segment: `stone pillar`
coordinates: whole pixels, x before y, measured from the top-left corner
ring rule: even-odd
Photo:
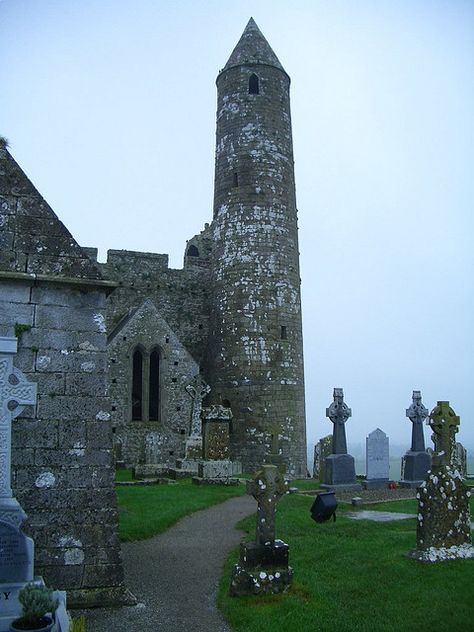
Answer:
[[[471,520],[469,502],[470,490],[464,483],[458,470],[452,466],[452,452],[460,420],[447,401],[440,401],[430,414],[429,423],[434,433],[437,450],[433,455],[432,468],[428,473],[426,480],[420,486],[417,494],[418,506],[417,541],[416,549],[410,552],[409,556],[419,561],[428,562],[436,562],[454,559],[467,559],[474,558],[471,536]]]
[[[400,486],[405,487],[418,487],[425,478],[428,471],[431,465],[431,457],[425,449],[425,444],[423,432],[423,422],[429,413],[426,407],[423,405],[420,391],[413,391],[411,406],[406,411],[406,415],[412,423],[412,433],[411,448],[402,458],[402,464],[401,468],[402,476],[402,480],[400,480]]]
[[[256,527],[256,540],[252,543],[241,543],[240,552],[240,562],[234,566],[231,581],[230,594],[234,596],[243,595],[253,595],[279,593],[287,590],[292,580],[293,571],[288,565],[288,545],[282,541],[275,539],[275,520],[276,504],[281,497],[287,493],[287,484],[277,466],[273,465],[263,465],[255,475],[253,481],[247,481],[247,493],[255,497],[258,504]]]
[[[332,404],[326,410],[326,416],[330,419],[333,424],[332,447],[332,453],[325,460],[325,476],[324,483],[320,486],[331,491],[357,491],[361,489],[361,485],[356,482],[355,473],[355,465],[354,458],[347,453],[347,446],[345,428],[345,424],[352,414],[351,409],[344,403],[343,388],[334,388],[333,396],[334,400]]]

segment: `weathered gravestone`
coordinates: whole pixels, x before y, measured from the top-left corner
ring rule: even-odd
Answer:
[[[433,456],[432,467],[417,493],[418,503],[417,548],[409,553],[411,558],[425,562],[435,562],[453,559],[474,558],[474,550],[472,546],[469,503],[470,491],[464,483],[460,474],[451,464],[452,452],[455,442],[455,435],[458,430],[460,419],[446,401],[440,401],[430,414],[429,423],[434,432],[437,449]]]
[[[363,485],[368,489],[386,488],[389,481],[389,438],[381,429],[377,428],[366,437],[366,480]]]
[[[356,482],[355,473],[355,465],[354,458],[347,453],[347,445],[345,429],[345,424],[352,414],[351,409],[344,403],[343,388],[334,388],[333,396],[334,400],[330,407],[326,409],[326,416],[330,419],[333,424],[332,447],[332,453],[325,460],[325,475],[324,482],[320,487],[333,491],[357,491],[361,489],[361,485]]]
[[[34,541],[22,533],[21,526],[26,516],[18,502],[13,496],[11,486],[11,424],[13,419],[20,415],[26,405],[34,405],[36,401],[36,384],[29,383],[21,372],[13,366],[13,357],[17,349],[17,338],[4,338],[0,339],[0,631],[9,630],[10,622],[21,615],[21,607],[18,601],[18,592],[27,583],[33,581]]]
[[[319,440],[315,445],[314,451],[313,472],[313,478],[323,481],[325,480],[325,461],[326,457],[332,453],[332,435],[327,435]]]
[[[460,442],[456,442],[455,446],[455,450],[453,454],[452,463],[455,470],[456,468],[464,479],[467,475],[467,451],[464,447]]]
[[[232,420],[232,412],[230,408],[219,405],[214,405],[202,409],[203,458],[198,464],[198,475],[193,477],[192,482],[196,484],[215,484],[236,485],[240,482],[234,476],[241,473],[241,462],[231,462],[229,457],[230,445],[229,426]]]
[[[258,503],[256,533],[256,541],[251,543],[241,543],[240,552],[240,561],[234,567],[231,579],[230,594],[234,596],[279,593],[287,590],[292,580],[293,572],[288,565],[288,545],[282,541],[275,538],[275,514],[276,504],[281,497],[288,492],[287,484],[277,466],[273,465],[263,465],[252,481],[247,481],[247,493],[254,496]]]
[[[176,460],[176,467],[168,469],[169,478],[176,479],[196,476],[198,473],[198,464],[202,456],[203,445],[201,415],[203,398],[210,392],[210,388],[198,374],[192,382],[186,387],[186,391],[192,400],[192,404],[189,425],[189,433],[185,442],[185,453],[183,458]]]
[[[425,478],[428,471],[431,465],[431,456],[425,449],[425,443],[423,429],[423,422],[429,413],[428,409],[423,405],[420,391],[413,391],[411,406],[406,411],[406,415],[412,423],[412,432],[411,447],[402,458],[400,486],[413,488],[419,486]]]

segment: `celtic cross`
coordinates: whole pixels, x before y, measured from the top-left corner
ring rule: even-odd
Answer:
[[[412,404],[406,411],[406,417],[408,417],[412,423],[412,434],[411,451],[420,452],[425,450],[425,446],[423,430],[423,422],[429,414],[428,409],[422,404],[421,391],[413,391],[412,398]]]
[[[199,375],[194,378],[192,383],[185,387],[192,400],[190,427],[190,436],[192,437],[201,436],[202,432],[201,415],[202,405],[202,401],[204,398],[211,390],[210,386],[205,383]]]
[[[429,423],[434,433],[433,439],[436,447],[436,456],[439,458],[440,464],[450,464],[452,460],[452,455],[455,448],[455,435],[458,431],[460,421],[460,417],[456,415],[454,410],[450,406],[448,401],[438,401],[437,404],[430,414]]]
[[[0,499],[12,498],[11,481],[11,421],[20,415],[26,405],[34,405],[36,401],[37,385],[27,381],[23,373],[13,366],[13,356],[17,350],[17,338],[0,337]]]
[[[253,496],[258,502],[257,515],[256,542],[263,545],[271,545],[275,540],[275,510],[276,504],[281,497],[287,493],[287,484],[277,466],[273,465],[263,465],[260,470],[256,473],[252,481],[247,481],[247,493]]]
[[[326,409],[326,415],[334,425],[333,431],[332,448],[332,454],[347,454],[347,446],[345,428],[345,424],[352,415],[352,411],[344,402],[343,388],[334,388],[333,395],[334,402]]]

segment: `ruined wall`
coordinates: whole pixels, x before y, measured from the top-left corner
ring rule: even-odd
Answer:
[[[129,466],[142,463],[151,464],[160,463],[174,467],[176,459],[184,456],[184,442],[190,431],[192,408],[192,400],[186,388],[199,373],[199,367],[161,316],[151,300],[147,301],[112,334],[108,347],[111,405],[111,415],[117,459]],[[132,355],[137,347],[142,351],[145,362],[145,373],[143,387],[144,402],[142,419],[132,419],[131,389]],[[155,349],[159,350],[159,383],[150,384],[147,378],[150,352]],[[157,418],[151,419],[146,405],[149,399],[149,389],[160,390],[160,403]]]
[[[186,253],[193,244],[198,250],[199,256],[185,256],[183,270],[172,269],[168,268],[168,255],[136,252],[123,250],[108,250],[107,264],[99,264],[104,277],[118,283],[120,287],[109,297],[107,309],[107,321],[108,331],[112,331],[131,309],[137,308],[147,299],[151,299],[161,314],[196,361],[200,362],[205,354],[207,338],[209,334],[209,256],[211,247],[210,230],[207,225],[201,234],[194,237],[188,242]]]

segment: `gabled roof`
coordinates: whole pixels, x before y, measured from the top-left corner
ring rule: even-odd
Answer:
[[[151,299],[146,299],[140,306],[131,310],[117,325],[109,335],[107,342],[109,349],[114,349],[123,345],[123,337],[126,337],[129,343],[135,344],[138,342],[147,347],[158,345],[163,348],[169,346],[170,349],[180,349],[195,365],[196,375],[199,371],[199,366],[187,349],[183,345],[174,331],[163,317]]]
[[[0,144],[0,271],[43,274],[61,277],[74,277],[97,280],[103,278],[98,268],[85,253],[37,190],[5,147],[4,142]]]
[[[223,70],[227,70],[228,68],[240,65],[257,64],[264,64],[274,66],[284,71],[282,66],[276,55],[259,29],[252,17],[250,19],[240,39],[233,51]]]

